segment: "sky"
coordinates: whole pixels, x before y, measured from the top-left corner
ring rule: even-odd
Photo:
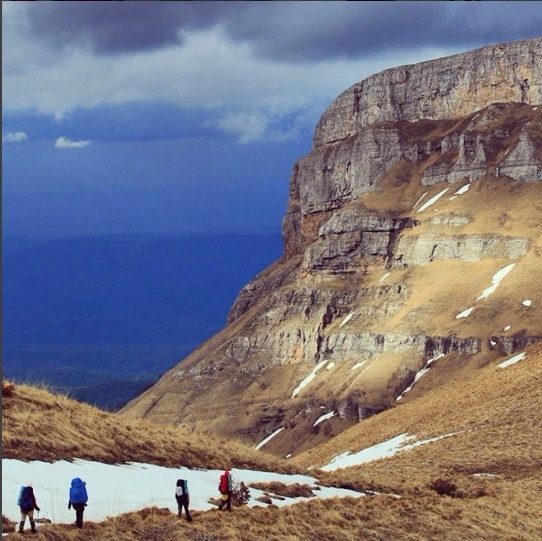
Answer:
[[[386,68],[442,57],[491,44],[541,36],[542,6],[541,2],[235,2],[163,2],[141,1],[109,2],[6,2],[2,2],[2,229],[4,235],[68,236],[104,233],[279,232],[287,204],[289,180],[295,161],[310,151],[315,124],[329,104],[351,85]]]

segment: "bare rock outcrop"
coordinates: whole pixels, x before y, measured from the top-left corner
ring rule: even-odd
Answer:
[[[382,122],[417,121],[424,118],[438,120],[464,117],[496,102],[535,104],[542,104],[542,66],[540,59],[542,52],[542,38],[505,44],[498,44],[432,61],[392,68],[371,76],[343,92],[322,115],[315,132],[314,144],[317,148],[346,138],[368,126]]]

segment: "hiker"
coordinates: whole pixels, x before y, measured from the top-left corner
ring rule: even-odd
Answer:
[[[36,533],[36,527],[34,519],[34,510],[40,511],[40,510],[35,497],[32,484],[31,483],[26,486],[21,487],[17,503],[19,505],[21,513],[21,519],[18,532],[23,533],[26,518],[28,515],[32,533]]]
[[[76,513],[76,525],[79,529],[83,527],[83,516],[85,508],[87,505],[88,497],[86,487],[86,482],[77,477],[77,478],[72,479],[69,494],[69,498],[68,509],[74,508]]]
[[[218,506],[219,510],[222,510],[225,506],[228,511],[231,511],[231,501],[232,483],[230,471],[226,470],[221,474],[218,489],[221,495],[221,500]]]
[[[178,509],[178,517],[181,518],[182,516],[182,509],[184,508],[187,520],[190,522],[192,521],[192,517],[189,510],[189,501],[190,501],[188,488],[187,485],[187,480],[182,479],[178,479],[176,483],[176,490],[175,495],[177,503]]]

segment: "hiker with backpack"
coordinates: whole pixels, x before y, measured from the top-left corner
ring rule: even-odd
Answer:
[[[21,519],[18,532],[23,534],[24,526],[27,516],[29,519],[32,533],[36,533],[36,527],[34,519],[34,510],[41,511],[36,500],[33,489],[32,484],[26,486],[22,486],[18,497],[17,504],[20,508],[21,514]]]
[[[68,509],[74,508],[76,513],[76,525],[79,529],[83,527],[83,516],[86,505],[87,507],[88,496],[86,488],[86,482],[77,477],[77,478],[72,479],[69,494],[69,498]]]
[[[178,517],[181,518],[182,516],[182,509],[184,508],[187,520],[190,522],[192,521],[192,517],[189,510],[189,493],[187,484],[187,480],[183,479],[178,479],[176,484],[176,488],[175,497],[177,502],[178,510]]]
[[[225,507],[229,511],[231,511],[232,487],[232,481],[230,471],[226,470],[220,475],[220,482],[218,486],[218,489],[221,495],[221,500],[218,506],[219,510],[221,510]]]

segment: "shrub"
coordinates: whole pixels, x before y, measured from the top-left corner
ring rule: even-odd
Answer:
[[[251,495],[248,487],[242,482],[238,483],[232,480],[232,504],[239,506],[246,505],[251,498]]]
[[[11,397],[15,388],[15,384],[9,383],[2,377],[2,396]]]
[[[440,495],[447,495],[453,497],[457,496],[457,486],[452,482],[446,479],[439,478],[429,483],[429,488],[435,491]]]

